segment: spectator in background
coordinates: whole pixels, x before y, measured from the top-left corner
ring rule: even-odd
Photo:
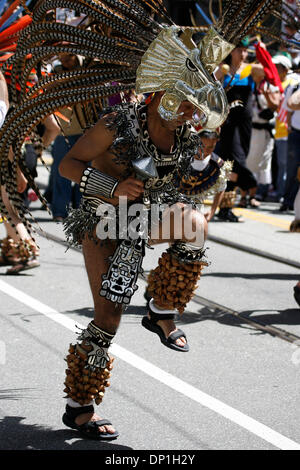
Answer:
[[[40,138],[39,144],[39,148],[37,148],[37,143],[31,141],[30,137],[28,137],[28,141],[25,141],[24,150],[24,156],[26,164],[30,172],[33,179],[37,177],[37,163],[38,157],[42,152],[43,148],[47,148],[53,141],[60,132],[60,129],[53,115],[48,115],[44,120],[44,121],[37,126],[36,130]],[[39,198],[32,189],[28,185],[22,195],[24,198],[24,202],[27,207],[29,206],[30,202],[35,201]]]
[[[290,49],[289,47],[288,52],[291,56],[292,64],[292,69],[297,70],[300,66],[300,53],[299,49],[291,48]],[[299,36],[298,39],[299,41]]]
[[[220,220],[231,222],[238,222],[239,218],[231,211],[235,203],[235,188],[238,187],[245,193],[249,191],[252,204],[257,203],[255,197],[257,184],[256,179],[250,170],[246,167],[246,158],[248,154],[251,136],[252,126],[252,96],[255,86],[254,78],[256,73],[261,73],[262,66],[259,64],[250,65],[246,63],[248,54],[247,49],[250,40],[246,37],[231,53],[229,57],[229,65],[219,67],[215,74],[218,79],[222,80],[224,89],[228,86],[227,95],[230,111],[227,119],[221,129],[220,143],[216,150],[217,154],[224,160],[233,160],[232,180],[228,182],[221,208],[217,215]]]
[[[204,204],[205,199],[209,196],[213,196],[213,201],[209,212],[204,214],[207,222],[211,221],[214,216],[216,209],[220,206],[232,167],[232,162],[225,162],[214,152],[219,136],[219,132],[211,130],[204,130],[199,133],[202,145],[191,164],[191,170],[189,175],[177,175],[176,180],[176,185],[179,191],[189,197],[198,204]]]
[[[252,131],[249,151],[246,162],[248,167],[256,177],[258,182],[258,188],[256,196],[257,200],[264,200],[268,194],[269,187],[272,181],[271,168],[272,159],[274,144],[273,131],[275,124],[275,114],[280,104],[282,88],[279,75],[270,55],[262,42],[255,45],[257,58],[264,68],[259,75],[257,72],[255,79],[256,84],[252,100],[253,117],[252,120]],[[241,207],[247,207],[248,203],[244,195],[239,204]],[[254,199],[250,200],[250,206],[257,207],[257,203]]]
[[[299,104],[297,101],[298,94],[294,93],[300,88],[300,75],[298,75],[298,83],[295,85],[288,88],[283,106],[285,110],[289,113],[288,118],[288,147],[287,170],[287,176],[285,188],[285,192],[283,202],[279,210],[283,212],[290,210],[293,210],[294,203],[299,185],[297,178],[297,173],[300,162],[300,109]]]
[[[0,262],[0,266],[11,266],[6,272],[6,274],[17,274],[22,271],[40,266],[38,260],[39,252],[38,248],[35,242],[30,236],[24,225],[21,221],[15,209],[9,201],[6,189],[3,185],[0,189],[1,194],[1,198],[6,210],[2,217],[6,233],[6,237],[0,241],[1,251]],[[2,127],[7,112],[9,107],[8,91],[6,81],[2,73],[0,71],[0,127]],[[19,167],[17,167],[17,189],[19,193],[23,193],[27,185],[27,181]],[[9,157],[10,163],[13,159],[13,154],[11,149]]]
[[[297,166],[296,173],[296,183],[298,186],[298,190],[295,199],[294,203],[295,217],[294,221],[290,224],[290,231],[295,232],[300,232],[300,179],[300,129],[298,132],[295,128],[292,132],[290,139],[291,139],[291,149],[294,154]],[[300,113],[300,89],[299,89],[291,95],[288,99],[287,104],[290,109],[296,112]]]
[[[170,16],[175,23],[184,26],[192,26],[191,19],[191,13],[194,17],[197,13],[195,3],[195,1],[187,0],[164,0],[164,3],[167,9]]]
[[[278,111],[275,122],[275,140],[277,164],[278,169],[276,185],[276,192],[275,196],[277,201],[279,201],[283,198],[285,189],[288,147],[288,113],[283,105],[285,97],[289,87],[297,83],[295,79],[288,74],[292,66],[291,60],[287,55],[279,54],[272,58],[273,63],[275,64],[279,75],[284,93]]]
[[[58,222],[62,222],[67,215],[69,204],[76,208],[79,206],[80,196],[78,185],[74,185],[71,181],[61,176],[58,170],[59,165],[61,161],[81,136],[83,132],[82,128],[73,109],[66,108],[60,111],[62,116],[57,118],[62,132],[55,139],[52,149],[53,162],[51,168],[51,173],[49,179],[48,187],[46,191],[48,199],[50,203],[54,221]],[[64,54],[59,55],[60,64],[56,66],[56,72],[60,66],[59,70],[68,71],[74,70],[82,65],[82,57],[74,54]]]

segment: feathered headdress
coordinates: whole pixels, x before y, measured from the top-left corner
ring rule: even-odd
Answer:
[[[192,38],[192,30],[174,25],[161,0],[39,0],[33,10],[31,23],[21,32],[14,56],[5,63],[7,67],[12,67],[11,81],[13,86],[18,80],[20,87],[20,95],[13,91],[11,109],[0,132],[0,179],[21,217],[26,221],[21,199],[16,191],[16,169],[19,164],[31,186],[39,193],[22,159],[21,147],[25,137],[47,116],[57,109],[81,103],[87,126],[96,121],[105,97],[137,87],[139,92],[166,90],[158,111],[164,119],[173,119],[182,100],[189,100],[202,111],[202,123],[208,127],[217,127],[227,116],[227,100],[222,88],[212,75],[214,69],[246,34],[262,23],[267,14],[280,8],[281,0],[223,0],[223,14],[197,47]],[[60,53],[78,54],[85,58],[84,66],[78,69],[40,78],[39,82],[28,91],[25,84],[33,68],[39,71],[51,58]],[[66,8],[78,11],[85,19],[76,26],[57,22],[53,17],[56,8]],[[12,170],[8,164],[7,156],[11,145],[14,151]],[[0,202],[0,212],[6,213],[5,207]]]

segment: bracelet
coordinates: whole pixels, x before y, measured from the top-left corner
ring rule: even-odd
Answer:
[[[79,188],[80,192],[84,195],[101,195],[107,198],[112,198],[115,190],[119,182],[119,180],[96,169],[91,167],[87,167],[84,171],[80,181]]]

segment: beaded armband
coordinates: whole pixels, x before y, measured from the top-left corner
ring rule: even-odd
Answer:
[[[80,190],[83,194],[83,196],[89,195],[90,196],[95,195],[99,195],[103,196],[107,198],[112,198],[117,185],[120,181],[114,177],[101,172],[101,171],[91,167],[87,167],[84,171],[82,175],[79,187]]]

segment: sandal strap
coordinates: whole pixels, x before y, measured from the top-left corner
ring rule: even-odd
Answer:
[[[40,264],[37,262],[33,263],[29,262],[30,263],[24,262],[26,263],[20,262],[16,263],[11,263],[11,265],[12,267],[7,270],[6,273],[7,274],[17,274],[20,272],[33,268],[38,267]]]
[[[171,314],[159,314],[155,312],[151,309],[151,305],[149,305],[149,311],[151,322],[152,320],[155,324],[156,323],[160,320],[174,319],[175,318],[175,314],[169,313]]]
[[[85,406],[79,407],[72,407],[67,404],[66,407],[66,412],[68,416],[72,419],[74,419],[80,415],[82,414],[89,413],[93,413],[94,411],[94,406],[92,405]]]
[[[101,420],[93,421],[96,425],[100,427],[101,426],[108,425],[112,425],[112,423],[107,419],[103,419]]]
[[[158,314],[155,312],[154,312],[149,308],[150,319],[155,323],[156,323],[160,320],[174,319],[175,318],[175,314]]]
[[[102,434],[99,430],[98,428],[105,425],[111,425],[113,424],[109,421],[105,419],[101,420],[95,421],[89,421],[79,426],[78,427],[79,430],[86,432],[95,433],[95,431],[97,435],[101,435]]]
[[[184,337],[186,340],[186,336],[184,332],[180,329],[178,329],[178,330],[168,336],[168,341],[174,342],[181,337]]]

